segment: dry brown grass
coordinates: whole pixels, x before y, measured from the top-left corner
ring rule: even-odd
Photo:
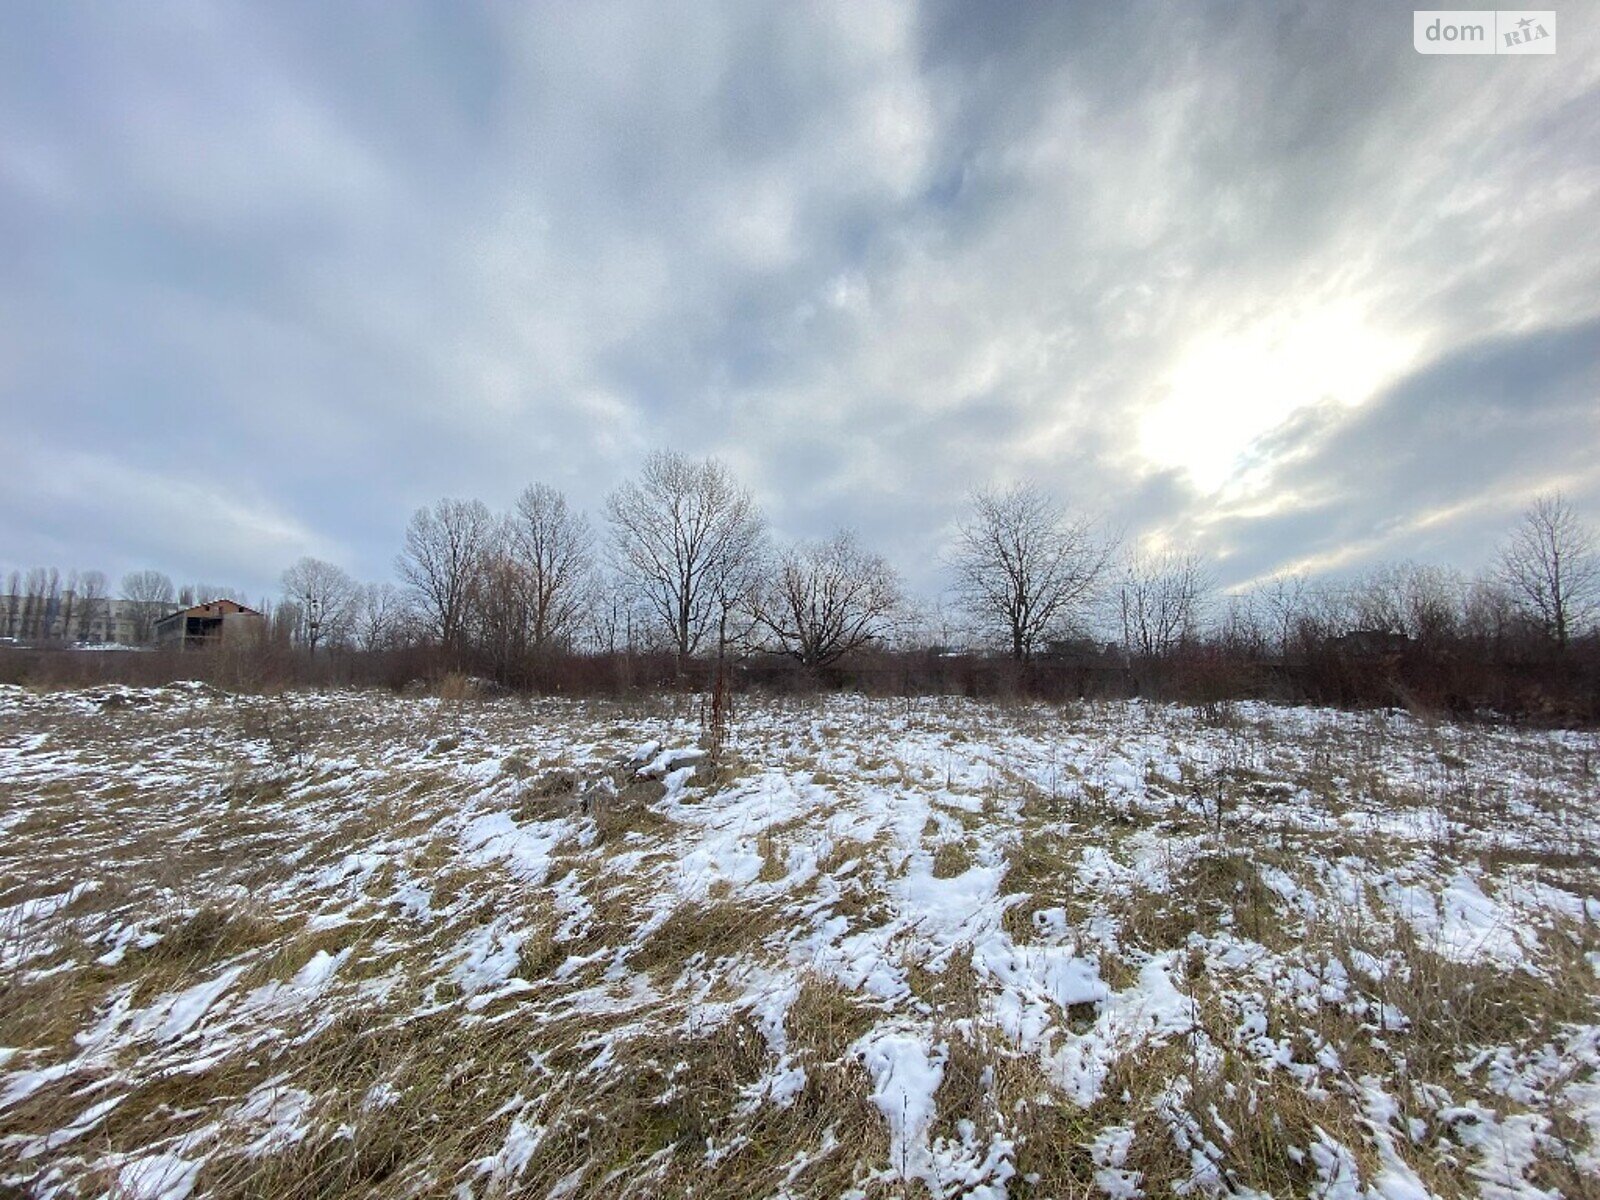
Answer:
[[[1074,897],[1073,879],[1081,853],[1080,846],[1054,830],[1036,831],[1025,824],[1016,841],[1009,846],[1006,854],[1007,870],[1002,882],[1002,890],[1008,894],[1023,894],[1027,899],[1008,908],[1004,918],[1004,928],[1018,942],[1032,941],[1034,935],[1032,915],[1042,909],[1068,906]]]
[[[197,981],[218,964],[269,944],[282,930],[274,922],[248,911],[231,912],[209,905],[187,913],[172,912],[163,938],[148,949],[128,948],[118,963],[107,965],[95,961],[104,951],[81,940],[71,929],[70,909],[56,916],[57,925],[68,926],[53,935],[59,944],[49,963],[28,971],[0,972],[0,1045],[65,1050],[111,991],[130,988],[133,999],[147,999]],[[34,930],[34,937],[52,936],[48,930]]]
[[[1276,855],[1260,845],[1248,850],[1221,844],[1207,849],[1178,865],[1167,887],[1154,891],[1139,889],[1111,898],[1106,906],[1116,920],[1124,944],[1147,954],[1183,948],[1192,934],[1213,935],[1223,931],[1284,952],[1299,944],[1298,919],[1262,880],[1258,864],[1276,859]]]
[[[723,900],[704,903],[686,903],[676,907],[641,946],[630,953],[629,962],[638,970],[675,976],[692,958],[711,963],[730,956],[758,951],[763,942],[785,926],[783,914],[775,907]]]
[[[658,780],[635,780],[620,787],[614,795],[598,790],[589,793],[585,798],[589,805],[589,813],[595,823],[600,843],[619,845],[633,835],[647,839],[664,837],[672,831],[672,822],[653,807],[664,796],[664,787]]]
[[[971,868],[975,862],[973,851],[967,843],[959,841],[945,841],[938,846],[933,856],[932,873],[935,878],[951,878],[962,874]]]
[[[804,974],[795,999],[786,1013],[785,1026],[790,1043],[798,1056],[807,1061],[835,1063],[843,1060],[850,1045],[871,1029],[877,1020],[879,1009],[828,977],[813,972]]]
[[[978,1017],[980,989],[970,949],[950,955],[938,964],[911,962],[905,966],[907,981],[914,995],[928,1006],[937,1022],[968,1020]]]
[[[829,904],[824,880],[783,897],[721,877],[641,934],[683,883],[676,859],[708,832],[659,813],[662,786],[621,779],[616,762],[647,737],[690,739],[694,710],[683,698],[587,713],[583,739],[547,737],[540,709],[460,697],[373,706],[374,718],[291,696],[212,710],[136,705],[44,718],[52,739],[25,759],[83,753],[0,793],[0,808],[28,806],[6,829],[1,906],[54,895],[83,878],[106,882],[55,914],[8,933],[0,951],[49,947],[0,977],[0,1045],[22,1047],[5,1072],[66,1061],[119,994],[139,1007],[241,966],[235,989],[184,1045],[127,1042],[0,1113],[6,1147],[68,1125],[95,1099],[121,1093],[123,1102],[71,1150],[0,1172],[25,1191],[48,1165],[83,1156],[82,1190],[115,1194],[115,1155],[145,1153],[218,1122],[197,1195],[418,1197],[544,1193],[566,1181],[581,1195],[820,1195],[919,1196],[921,1183],[867,1177],[890,1168],[887,1128],[858,1055],[874,1028],[921,1029],[946,1050],[932,1137],[1005,1136],[1016,1146],[1011,1196],[1094,1196],[1093,1138],[1110,1125],[1131,1126],[1147,1195],[1165,1195],[1194,1174],[1183,1137],[1209,1140],[1224,1189],[1304,1196],[1316,1182],[1301,1155],[1323,1129],[1354,1153],[1365,1185],[1377,1166],[1358,1081],[1379,1079],[1421,1138],[1396,1137],[1409,1163],[1440,1196],[1470,1193],[1475,1157],[1438,1115],[1439,1097],[1543,1115],[1552,1130],[1529,1179],[1572,1198],[1596,1195],[1577,1163],[1589,1137],[1558,1088],[1588,1079],[1576,1069],[1524,1105],[1496,1092],[1479,1047],[1532,1060],[1595,1019],[1596,923],[1542,915],[1534,972],[1452,960],[1392,918],[1373,890],[1352,913],[1327,903],[1311,918],[1264,884],[1268,864],[1318,892],[1317,865],[1348,855],[1435,882],[1446,863],[1594,895],[1600,876],[1581,839],[1528,841],[1476,764],[1483,747],[1435,728],[1436,746],[1373,721],[1308,763],[1260,750],[1274,736],[1233,715],[1184,724],[1184,738],[1216,733],[1204,770],[1146,769],[1138,803],[1092,763],[1053,769],[989,752],[996,720],[1045,740],[1063,732],[1062,714],[1039,708],[946,711],[935,705],[803,706],[804,736],[732,737],[723,765],[733,774],[829,763],[816,777],[847,813],[876,783],[926,793],[940,815],[923,830],[834,843],[820,867],[843,892]],[[1048,1008],[1048,1040],[1024,1051],[997,1032],[998,979],[960,947],[937,970],[895,883],[910,853],[931,852],[936,879],[961,874],[1005,847],[1003,931],[1028,952],[1092,955],[1113,992],[1135,988],[1151,955],[1177,950],[1169,972],[1194,1005],[1200,1033],[1137,1037],[1115,1054],[1098,1100],[1070,1101],[1043,1056],[1072,1040],[1100,1037],[1102,1004]],[[910,997],[876,999],[794,959],[813,931],[837,914],[910,985]],[[545,880],[461,847],[459,818],[486,810],[527,822],[568,821]],[[761,855],[760,883],[784,879],[788,852],[828,837],[815,813],[777,826],[749,812],[710,832]],[[327,997],[305,1008],[232,1029],[241,993],[290,980],[319,953],[342,956]],[[806,1074],[791,1104],[760,1099],[779,1058],[753,1020],[751,991],[799,972],[800,988],[783,1021],[789,1063]],[[301,1140],[249,1155],[266,1126],[237,1117],[238,1105],[271,1080],[308,1093]],[[458,983],[467,935],[500,929],[517,939],[502,985]],[[1546,833],[1586,769],[1551,750],[1526,798]],[[1298,1071],[1315,1073],[1320,1097],[1242,1043],[1240,996],[1252,996]],[[1104,890],[1077,877],[1088,846],[1171,879],[1153,892],[1117,879]],[[1407,841],[1362,827],[1365,818],[1438,810],[1459,814],[1461,828]],[[107,926],[135,919],[163,940],[102,966]],[[519,1173],[491,1175],[514,1119],[544,1133]],[[189,740],[182,787],[137,772],[143,753]],[[1348,994],[1318,997],[1280,985],[1292,970],[1333,980],[1349,966]],[[1258,964],[1231,967],[1196,937],[1227,933],[1249,944]],[[1333,821],[1296,825],[1289,781],[1307,783]],[[1115,736],[1151,737],[1161,760],[1165,715],[1138,710]],[[1032,917],[1044,907],[1064,910],[1067,929],[1046,939]],[[1395,964],[1381,982],[1356,972],[1357,950]],[[382,865],[343,878],[343,862],[376,854]],[[401,887],[433,908],[421,918],[397,902]],[[869,727],[874,712],[904,722],[880,738]],[[1383,1028],[1378,1006],[1405,1014],[1405,1028]],[[704,815],[719,822],[730,797],[718,794]],[[941,804],[946,787],[982,805]],[[922,738],[915,756],[893,749],[902,737]],[[409,748],[391,770],[386,749]]]
[[[1396,922],[1387,940],[1400,955],[1405,969],[1391,973],[1372,987],[1378,998],[1405,1013],[1411,1023],[1406,1044],[1414,1069],[1425,1077],[1448,1078],[1470,1047],[1534,1044],[1555,1039],[1565,1027],[1594,1019],[1596,1004],[1591,971],[1586,979],[1570,966],[1571,974],[1559,970],[1543,976],[1481,960],[1466,963],[1446,957],[1421,941],[1408,923]]]

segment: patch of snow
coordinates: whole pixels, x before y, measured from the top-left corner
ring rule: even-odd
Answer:
[[[1087,1147],[1096,1166],[1095,1182],[1102,1192],[1115,1200],[1142,1200],[1145,1194],[1141,1187],[1143,1177],[1141,1172],[1125,1169],[1124,1165],[1136,1135],[1131,1127],[1112,1126],[1104,1129],[1091,1141]]]
[[[547,876],[552,851],[572,831],[568,822],[545,822],[525,826],[517,824],[508,813],[498,812],[477,817],[468,822],[462,831],[461,839],[472,861],[482,863],[505,859],[517,876],[531,884],[542,884]]]
[[[923,1035],[918,1033],[873,1030],[853,1047],[874,1083],[870,1100],[887,1122],[890,1133],[890,1166],[903,1179],[930,1179],[932,1163],[927,1134],[936,1112],[934,1095],[941,1083],[948,1049],[943,1043],[931,1047]]]
[[[202,1160],[189,1160],[170,1153],[156,1153],[122,1164],[117,1174],[118,1200],[184,1200],[192,1192],[202,1165]]]

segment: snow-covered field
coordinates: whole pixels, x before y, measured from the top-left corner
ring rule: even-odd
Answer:
[[[1246,706],[1214,712],[1131,703],[1057,708],[852,698],[743,704],[718,763],[698,762],[695,703],[448,702],[363,693],[245,698],[177,688],[46,693],[0,688],[0,1193],[141,1197],[338,1195],[1109,1196],[1523,1197],[1600,1195],[1600,740],[1594,735],[1433,726],[1400,715]]]

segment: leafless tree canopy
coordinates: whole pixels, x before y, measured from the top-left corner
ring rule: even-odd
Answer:
[[[8,579],[5,596],[5,621],[4,632],[7,637],[18,637],[23,636],[20,626],[22,600],[21,591],[21,573],[12,569]]]
[[[227,586],[201,582],[202,583],[187,584],[180,588],[178,595],[178,604],[183,607],[199,604],[205,604],[221,598],[235,599],[239,596],[238,590]]]
[[[480,558],[469,590],[469,623],[473,644],[488,657],[490,669],[506,677],[526,672],[529,657],[570,648],[580,630],[589,597],[589,580],[592,570],[592,537],[587,520],[571,510],[561,492],[537,483],[524,489],[513,512],[500,521]]]
[[[165,573],[154,570],[143,570],[126,574],[121,581],[121,594],[123,599],[136,603],[168,604],[172,602],[175,593],[172,581]]]
[[[576,633],[583,617],[593,565],[593,536],[587,518],[571,509],[562,493],[544,484],[532,484],[523,491],[506,526],[507,549],[525,576],[528,640],[535,650],[568,643]]]
[[[531,606],[527,575],[508,549],[503,527],[490,545],[479,558],[471,578],[464,627],[467,642],[484,659],[487,670],[495,678],[509,678],[521,665],[526,655]]]
[[[1310,584],[1303,575],[1285,574],[1274,577],[1259,589],[1256,608],[1267,634],[1278,655],[1288,654],[1308,610]]]
[[[851,533],[842,531],[827,541],[793,547],[783,555],[759,602],[758,619],[781,649],[808,667],[824,666],[885,635],[904,604],[899,576],[882,557],[864,550]]]
[[[977,493],[945,551],[952,587],[918,604],[888,562],[849,533],[772,548],[753,498],[721,461],[660,451],[606,501],[610,553],[598,564],[590,521],[551,486],[530,484],[507,512],[470,500],[443,500],[413,515],[397,565],[406,586],[358,585],[332,564],[305,558],[284,573],[281,603],[259,603],[270,629],[251,677],[380,678],[393,685],[467,672],[512,688],[568,692],[729,683],[726,655],[757,646],[780,653],[743,662],[739,686],[837,684],[985,694],[991,687],[1053,697],[1097,693],[1296,696],[1326,702],[1391,702],[1400,687],[1409,702],[1459,714],[1491,709],[1600,722],[1600,544],[1559,495],[1535,503],[1481,575],[1410,562],[1368,566],[1361,575],[1279,575],[1213,601],[1214,580],[1195,553],[1122,557],[1104,530],[1033,483]],[[22,676],[59,655],[78,676],[127,668],[130,673],[182,669],[161,656],[67,655],[71,642],[102,636],[148,643],[156,620],[180,604],[238,592],[142,570],[124,577],[119,593],[97,571],[11,568],[0,601],[0,667]],[[222,670],[244,672],[230,650]]]
[[[460,646],[475,580],[485,555],[492,549],[497,523],[483,502],[445,499],[414,514],[406,530],[405,546],[397,562],[398,571],[413,593],[434,637],[449,648]]]
[[[365,651],[389,649],[404,637],[406,620],[408,616],[403,595],[391,583],[378,583],[361,586],[354,607],[353,631],[357,644]]]
[[[970,516],[959,532],[954,559],[958,603],[986,634],[1005,643],[1015,659],[1029,659],[1047,640],[1069,632],[1106,572],[1114,549],[1114,540],[1100,536],[1090,518],[1069,514],[1043,490],[1034,484],[1020,484],[1005,490],[980,490],[972,495]]]
[[[80,597],[80,584],[78,572],[73,570],[68,575],[64,586],[60,594],[57,613],[60,621],[60,635],[63,640],[71,640],[74,628],[73,624]]]
[[[680,660],[694,654],[710,635],[721,645],[727,641],[730,620],[757,586],[764,544],[764,522],[749,492],[740,486],[724,464],[713,458],[695,460],[671,451],[651,453],[637,481],[630,481],[611,494],[606,503],[619,571],[638,592],[667,635]]]
[[[77,616],[78,629],[76,635],[80,641],[87,641],[90,635],[93,622],[102,615],[106,605],[107,591],[107,581],[104,573],[97,570],[90,570],[83,573],[79,581],[80,595]]]
[[[1461,628],[1464,633],[1480,644],[1498,645],[1509,639],[1524,621],[1518,609],[1517,598],[1495,572],[1475,578],[1468,586],[1462,598]]]
[[[175,593],[172,581],[165,573],[154,570],[142,570],[126,574],[121,581],[121,597],[132,604],[131,618],[136,642],[142,643],[150,641],[155,623],[172,605]]]
[[[1371,572],[1356,588],[1352,600],[1355,624],[1364,629],[1379,629],[1402,634],[1421,643],[1432,645],[1457,633],[1466,583],[1457,573],[1426,564],[1404,562]]]
[[[299,631],[300,640],[313,654],[320,645],[338,643],[350,634],[355,618],[358,585],[348,574],[334,564],[311,557],[303,557],[283,573],[282,583],[286,599],[298,608],[300,614]]]
[[[22,636],[31,640],[43,640],[49,636],[52,612],[58,604],[60,595],[60,575],[57,569],[40,567],[29,570],[26,576],[22,600]]]
[[[1169,554],[1154,556],[1135,556],[1129,563],[1118,599],[1126,648],[1131,653],[1149,657],[1167,655],[1194,636],[1203,614],[1203,602],[1213,585],[1203,560],[1193,554]]]
[[[1600,615],[1600,561],[1592,531],[1585,527],[1559,493],[1537,499],[1503,548],[1500,557],[1500,577],[1528,617],[1538,623],[1563,651],[1574,634],[1582,634]]]
[[[642,604],[638,591],[628,579],[613,570],[597,568],[591,575],[586,588],[585,610],[586,618],[585,640],[590,649],[605,655],[640,649],[642,637],[649,632],[659,635],[659,624]]]

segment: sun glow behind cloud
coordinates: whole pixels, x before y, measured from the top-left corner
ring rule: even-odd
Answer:
[[[1348,408],[1364,403],[1416,361],[1420,338],[1379,328],[1356,301],[1342,301],[1307,310],[1274,313],[1238,327],[1232,322],[1216,325],[1186,344],[1163,383],[1162,396],[1144,415],[1139,430],[1140,449],[1153,463],[1183,470],[1197,489],[1214,494],[1237,482],[1247,449],[1258,439],[1305,406],[1332,402]]]

